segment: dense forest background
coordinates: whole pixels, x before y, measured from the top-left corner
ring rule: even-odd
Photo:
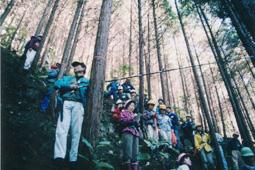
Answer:
[[[254,29],[255,15],[255,3],[251,0],[218,0],[214,1],[200,0],[174,0],[143,0],[139,1],[131,0],[108,0],[111,5],[111,11],[109,27],[109,33],[106,51],[107,55],[101,55],[106,59],[105,71],[97,70],[97,66],[92,67],[96,54],[98,33],[102,12],[102,0],[81,0],[77,1],[71,0],[2,0],[0,4],[1,46],[1,58],[8,56],[21,56],[25,45],[31,36],[42,34],[44,42],[33,64],[33,69],[39,78],[46,74],[52,64],[63,63],[67,67],[61,67],[62,75],[72,75],[73,71],[69,64],[73,61],[84,62],[87,66],[87,72],[85,77],[94,79],[94,71],[106,75],[102,79],[104,86],[115,76],[119,77],[119,82],[124,83],[126,77],[131,77],[132,83],[143,100],[143,93],[148,93],[149,97],[155,101],[161,97],[165,99],[167,105],[171,105],[182,121],[187,113],[192,114],[196,121],[203,123],[204,128],[216,131],[226,138],[231,136],[233,131],[239,130],[243,139],[248,143],[246,144],[254,149],[255,131],[255,87],[254,67],[255,63],[255,33]],[[6,73],[1,66],[3,78]],[[15,76],[19,77],[19,70],[16,70]],[[7,67],[12,65],[6,64],[4,70],[8,71]],[[102,114],[98,114],[98,119],[101,119]],[[50,113],[48,118],[55,117]],[[1,63],[9,63],[8,59]],[[145,74],[142,80],[140,74]],[[103,111],[103,105],[98,105]],[[94,147],[94,142],[89,139]],[[37,100],[40,100],[39,92]],[[15,58],[11,60],[18,62]],[[29,84],[29,80],[24,81]]]

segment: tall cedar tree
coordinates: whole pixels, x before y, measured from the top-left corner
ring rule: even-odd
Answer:
[[[204,30],[206,34],[208,41],[209,44],[211,48],[216,61],[218,66],[225,85],[228,92],[229,98],[231,102],[234,112],[237,121],[238,127],[242,137],[247,145],[251,147],[254,152],[255,150],[253,143],[249,134],[248,128],[241,110],[240,104],[237,98],[237,94],[235,92],[229,76],[225,64],[224,66],[224,61],[219,48],[213,34],[206,16],[203,11],[200,5],[196,3],[195,5]],[[209,36],[207,30],[205,26],[204,22],[204,20],[209,31],[211,38],[211,40]],[[212,38],[212,43],[211,41]]]
[[[70,50],[74,35],[76,26],[77,25],[77,21],[79,17],[81,8],[83,4],[84,1],[83,0],[79,0],[77,4],[77,6],[74,16],[69,32],[68,39],[67,39],[64,51],[61,62],[61,66],[57,79],[61,79],[64,73],[65,69],[67,65],[68,58]]]
[[[66,75],[68,75],[70,71],[71,64],[73,60],[74,56],[78,41],[78,39],[81,29],[82,23],[84,16],[85,8],[87,1],[88,0],[85,0],[85,1],[83,5],[79,21],[78,26],[77,25],[75,36],[72,47],[68,61],[67,67],[66,70]]]
[[[82,136],[89,142],[90,142],[93,147],[95,147],[97,141],[100,133],[100,123],[101,117],[103,110],[103,97],[104,89],[105,75],[107,55],[108,41],[110,22],[111,18],[111,14],[112,0],[103,0],[99,21],[96,41],[95,46],[94,54],[91,71],[89,89],[87,97],[87,103],[85,109],[85,114],[82,132]],[[83,144],[80,148],[80,153],[83,155],[88,155],[91,159],[87,149]],[[83,160],[81,165],[82,169],[89,169],[87,166],[87,161]]]
[[[5,19],[14,5],[17,0],[11,0],[11,1],[5,9],[4,13],[1,15],[0,20],[0,25],[1,27]]]
[[[43,27],[46,21],[47,15],[48,15],[53,1],[51,0],[49,0],[45,9],[43,13],[43,15],[39,23],[35,33],[35,36],[38,36],[40,34]]]
[[[32,64],[31,69],[34,70],[35,70],[38,62],[39,61],[41,52],[43,48],[44,42],[45,44],[46,38],[47,36],[51,26],[54,19],[54,16],[58,6],[59,2],[59,0],[56,0],[54,4],[53,8],[51,12],[50,17],[47,24],[45,29],[43,35],[40,45],[37,51],[33,61]]]
[[[164,100],[165,104],[166,102],[166,94],[165,83],[164,76],[162,70],[163,72],[163,68],[161,56],[159,37],[158,30],[157,19],[156,15],[155,0],[152,0],[153,13],[154,23],[155,34],[156,40],[157,51],[158,61],[160,73],[161,84],[162,90],[162,96]]]
[[[209,113],[206,103],[205,98],[203,93],[202,88],[198,75],[196,68],[197,67],[192,67],[194,76],[198,87],[199,93],[200,98],[203,106],[204,108],[206,118],[209,126],[210,132],[210,134],[212,138],[212,142],[215,147],[216,154],[217,160],[218,163],[221,170],[224,170],[223,159],[222,161],[221,153],[219,147],[218,141],[217,141],[215,133]],[[186,44],[187,49],[190,59],[191,64],[192,66],[195,65],[194,61],[189,44],[188,38],[187,38],[186,34],[182,20],[178,6],[177,1],[178,0],[175,0],[175,3],[177,11],[178,16],[182,30],[183,34]]]

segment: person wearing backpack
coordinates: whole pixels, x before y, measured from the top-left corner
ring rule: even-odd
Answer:
[[[118,99],[124,102],[125,104],[126,101],[130,99],[130,97],[125,93],[123,93],[123,86],[119,86],[118,88],[117,99]]]
[[[172,131],[171,127],[172,125],[170,117],[169,118],[166,114],[165,116],[166,110],[166,106],[164,105],[160,105],[159,108],[160,115],[158,116],[159,122],[159,129],[160,139],[163,140],[167,141],[169,144],[169,148],[172,148]]]
[[[238,133],[237,131],[233,133],[233,138],[228,141],[227,146],[227,152],[230,156],[231,155],[234,167],[234,170],[237,170],[244,165],[244,163],[241,157],[241,153],[240,151],[243,147],[243,146],[238,139],[239,135],[239,131]]]
[[[181,124],[181,128],[183,132],[184,133],[180,136],[180,140],[183,145],[184,149],[185,147],[184,139],[185,141],[185,139],[189,139],[189,140],[194,148],[194,139],[193,130],[194,124],[195,123],[191,122],[191,116],[192,115],[188,114],[186,116],[186,121]]]
[[[23,66],[24,71],[28,72],[34,59],[36,52],[39,48],[42,38],[42,35],[38,35],[36,38],[36,36],[32,36],[30,41],[26,44],[25,49],[23,56],[24,56],[24,53],[26,57],[24,64],[24,68]],[[24,57],[21,59],[23,60]]]
[[[153,140],[158,141],[158,133],[157,129],[158,121],[158,116],[153,109],[155,105],[154,101],[150,100],[149,100],[147,104],[148,105],[148,109],[143,111],[143,117],[145,121],[147,132],[147,137],[150,139],[155,139]]]
[[[123,105],[123,103],[120,99],[116,102],[117,108],[113,111],[114,115],[113,113],[113,119],[118,122],[119,120],[120,115],[121,113],[124,108]]]
[[[139,131],[138,129],[140,125],[138,121],[134,118],[138,115],[133,113],[135,106],[136,101],[132,100],[128,100],[125,104],[125,110],[120,114],[120,118],[119,120],[122,127],[122,133],[121,137],[122,141],[123,157],[122,157],[124,164],[124,169],[127,170],[138,170],[139,168],[138,162],[139,144]]]
[[[86,74],[86,64],[82,63],[76,61],[72,63],[74,69],[75,76],[64,76],[59,80],[55,82],[55,89],[59,89],[61,98],[63,102],[62,109],[63,110],[59,116],[58,119],[56,131],[56,136],[54,148],[54,157],[55,161],[58,166],[63,167],[64,160],[66,155],[67,145],[67,138],[69,129],[71,126],[71,147],[69,153],[69,160],[71,169],[77,169],[77,163],[78,149],[84,115],[84,108],[86,104],[88,90],[89,80],[83,76]]]
[[[48,91],[47,91],[40,107],[40,111],[43,112],[45,112],[48,107],[50,101],[50,97],[53,91],[54,85],[54,84],[56,81],[59,71],[57,66],[52,64],[51,69],[48,73],[47,83],[48,89]]]
[[[106,94],[105,92],[105,97],[109,97],[109,96],[113,95],[115,103],[117,100],[117,94],[118,88],[120,85],[120,84],[118,81],[117,83],[118,77],[114,77],[113,83],[112,81],[108,86],[107,84],[107,91],[108,91]],[[109,88],[111,88],[110,91],[109,90]]]
[[[180,149],[180,145],[179,132],[178,124],[179,120],[177,115],[175,113],[171,112],[171,106],[167,106],[166,109],[167,107],[166,112],[167,110],[166,115],[169,116],[171,119],[172,127],[171,127],[173,131],[174,129],[174,133],[177,139],[177,142],[176,149],[180,150],[178,149]]]
[[[178,157],[177,162],[179,165],[177,169],[175,170],[190,170],[190,168],[192,165],[191,158],[190,160],[190,155],[186,153],[181,153]]]
[[[198,152],[199,153],[203,163],[205,170],[211,169],[215,169],[216,168],[213,161],[212,154],[212,149],[209,143],[211,139],[209,135],[209,134],[203,132],[201,124],[197,124],[196,127],[196,134],[194,138],[195,143],[195,147]]]

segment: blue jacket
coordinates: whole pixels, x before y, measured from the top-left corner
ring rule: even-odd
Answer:
[[[55,88],[60,90],[60,94],[64,94],[65,92],[70,91],[70,85],[72,84],[68,83],[73,79],[76,77],[75,76],[63,76],[63,78],[59,80],[58,79],[55,83]],[[84,87],[81,87],[80,90],[81,95],[83,104],[84,108],[86,103],[86,98],[88,91],[88,86]],[[83,79],[82,77],[80,83],[77,83],[78,86],[82,86],[89,85],[89,80],[87,78],[83,77]]]
[[[123,93],[130,93],[130,90],[135,89],[130,83],[126,84],[128,83],[124,83],[122,84],[123,88]]]
[[[231,155],[232,154],[232,150],[239,150],[240,151],[243,146],[238,139],[235,139],[233,138],[229,140],[227,144],[227,153]]]
[[[171,131],[171,127],[172,125],[170,117],[169,117],[166,115],[162,116],[162,115],[157,116],[160,118],[158,118],[159,120],[159,126],[161,130],[166,131]]]
[[[155,117],[151,114],[156,113],[152,110],[144,110],[143,114],[143,118],[144,118],[146,124],[150,124],[154,126],[153,127],[155,126],[154,118]],[[158,120],[157,121],[158,123]]]
[[[181,128],[182,129],[184,134],[189,135],[193,134],[193,129],[194,123],[189,121],[186,121],[182,123]]]
[[[109,90],[110,86],[112,91],[117,91],[119,86],[120,86],[120,83],[118,82],[112,82],[108,85],[107,86],[107,90]]]
[[[169,114],[165,114],[171,118],[172,125],[172,129],[177,130],[178,130],[178,121],[179,121],[178,117],[175,113],[171,113]]]

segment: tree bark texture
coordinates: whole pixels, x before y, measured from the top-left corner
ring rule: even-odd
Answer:
[[[138,16],[139,32],[139,71],[140,75],[143,75],[144,73],[144,69],[143,52],[143,38],[142,21],[142,12],[141,0],[138,0]],[[144,105],[144,78],[145,77],[141,76],[139,78],[139,112],[142,113],[143,113]]]
[[[94,54],[91,71],[89,89],[85,111],[85,116],[83,126],[82,136],[83,136],[91,143],[94,148],[97,142],[100,132],[100,123],[101,117],[103,110],[103,97],[105,77],[106,62],[107,56],[108,38],[111,15],[112,0],[103,0],[99,21],[96,41],[95,46]]]

